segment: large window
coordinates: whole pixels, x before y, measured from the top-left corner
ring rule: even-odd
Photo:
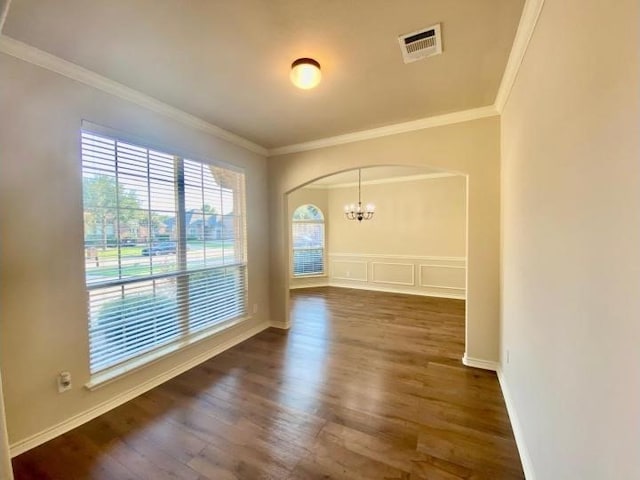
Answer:
[[[292,218],[292,226],[293,276],[297,276],[320,275],[324,273],[324,246],[325,242],[324,221],[324,217],[320,209],[313,205],[308,204],[298,207],[295,211]]]
[[[82,158],[86,279],[89,311],[90,371],[96,373],[169,344],[181,342],[194,334],[246,316],[246,280],[244,175],[237,171],[202,163],[87,131],[82,131]]]

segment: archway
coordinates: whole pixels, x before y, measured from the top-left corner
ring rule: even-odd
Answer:
[[[271,262],[271,317],[273,327],[288,328],[289,286],[287,263],[289,250],[287,198],[288,193],[317,179],[356,168],[395,165],[432,168],[458,173],[467,177],[467,255],[466,364],[495,370],[499,356],[499,229],[500,207],[499,199],[500,177],[499,120],[496,116],[479,120],[387,136],[374,139],[278,156],[270,158],[270,240],[272,253]]]
[[[325,176],[288,193],[286,201],[290,247],[288,258],[289,284],[293,298],[300,298],[301,291],[294,295],[292,291],[312,287],[346,287],[345,295],[357,295],[354,290],[365,290],[395,294],[405,294],[444,299],[434,305],[461,306],[456,300],[465,300],[467,235],[466,196],[467,176],[425,167],[395,166],[366,167]],[[360,199],[364,210],[369,203],[373,210],[368,220],[348,219],[344,213],[345,205],[355,206]],[[288,312],[290,325],[295,302]],[[315,290],[322,297],[328,290]]]

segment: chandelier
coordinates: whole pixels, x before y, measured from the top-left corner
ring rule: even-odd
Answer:
[[[346,218],[350,220],[357,220],[359,223],[363,220],[368,220],[372,219],[375,211],[375,206],[369,203],[363,209],[362,205],[361,196],[361,169],[358,169],[358,202],[357,207],[355,204],[345,205],[344,210]]]

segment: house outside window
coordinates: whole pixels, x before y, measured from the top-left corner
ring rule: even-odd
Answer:
[[[82,158],[86,286],[88,295],[90,368],[92,374],[106,371],[170,345],[182,346],[195,335],[207,335],[246,317],[246,297],[245,178],[242,172],[181,157],[92,131],[82,131]]]
[[[325,237],[325,229],[324,216],[321,210],[314,205],[310,204],[299,206],[294,212],[292,218],[292,272],[294,277],[320,275],[324,275]]]

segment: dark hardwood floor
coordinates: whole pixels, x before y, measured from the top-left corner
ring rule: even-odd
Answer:
[[[215,479],[364,479],[399,480],[520,479],[524,478],[498,382],[494,373],[461,366],[464,334],[464,301],[332,288],[318,288],[292,291],[292,329],[288,332],[270,329],[114,410],[62,436],[13,459],[17,479]]]

